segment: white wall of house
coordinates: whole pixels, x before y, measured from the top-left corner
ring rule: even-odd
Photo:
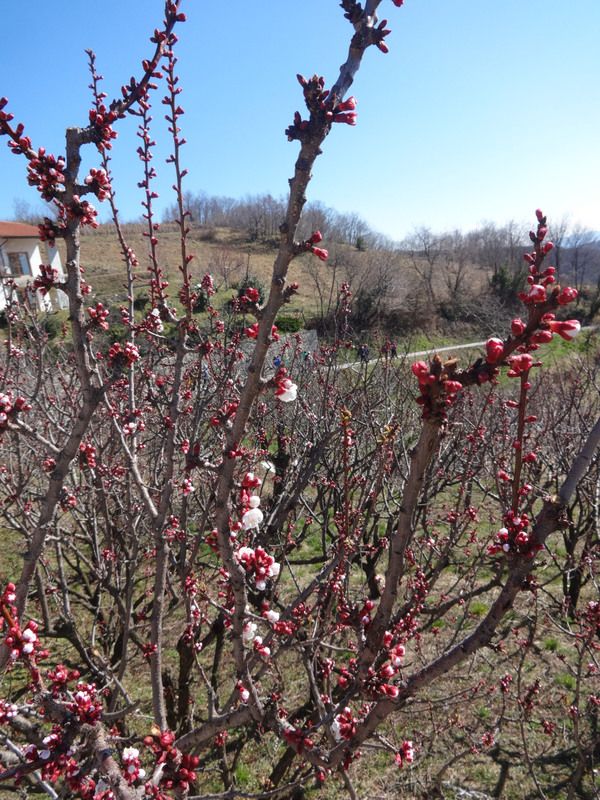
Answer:
[[[2,286],[0,292],[0,311],[5,309],[15,290],[10,284],[13,282],[19,290],[27,287],[40,272],[39,268],[43,261],[38,238],[33,237],[9,237],[0,239],[0,270]],[[39,310],[47,311],[56,310],[66,307],[66,296],[60,291],[53,290],[50,294],[44,295],[40,292],[35,292],[34,300]],[[60,277],[64,279],[59,251],[55,248],[48,248],[50,265],[58,270]]]

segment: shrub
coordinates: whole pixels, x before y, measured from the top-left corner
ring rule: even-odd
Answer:
[[[295,333],[303,329],[302,320],[298,317],[289,315],[285,316],[281,316],[277,317],[275,323],[278,329],[282,333]]]
[[[355,99],[345,96],[367,48],[387,51],[385,22],[372,27],[377,2],[342,1],[352,47],[335,83],[299,76],[307,119],[295,113],[285,135],[299,150],[268,295],[253,277],[241,284],[227,320],[213,308],[202,321],[194,317],[180,128],[183,112],[176,66],[174,29],[184,20],[177,2],[166,0],[164,23],[154,32],[148,60],[111,103],[102,91],[93,53],[89,53],[93,102],[83,126],[68,128],[69,163],[32,144],[0,100],[0,134],[28,161],[28,180],[58,212],[41,226],[45,240],[65,240],[72,339],[68,349],[28,337],[27,308],[18,308],[2,356],[0,507],[3,528],[19,543],[20,571],[0,589],[0,667],[11,672],[0,699],[0,780],[12,789],[85,800],[163,800],[240,795],[234,776],[256,797],[298,797],[336,781],[357,797],[352,781],[369,753],[376,752],[378,769],[402,770],[414,763],[429,795],[449,765],[489,778],[504,751],[521,754],[526,741],[530,783],[550,794],[559,782],[585,796],[591,792],[597,745],[597,633],[600,617],[596,586],[599,402],[594,359],[544,372],[540,355],[556,334],[570,341],[580,324],[556,318],[577,295],[554,282],[546,217],[538,209],[528,258],[530,278],[518,295],[522,304],[506,335],[490,337],[470,365],[437,355],[409,365],[393,358],[355,372],[340,338],[303,362],[299,344],[286,343],[284,366],[271,370],[273,324],[297,289],[289,270],[302,253],[327,261],[319,230],[300,242],[297,233],[312,169],[334,124],[355,124]],[[106,151],[129,110],[137,118],[152,307],[142,321],[111,322],[103,305],[85,308],[79,264],[79,231],[96,223],[88,193],[103,201],[111,191]],[[167,114],[182,253],[178,283],[170,287],[158,259],[151,109],[160,72],[165,79],[158,104]],[[348,340],[351,286],[340,285],[334,329]],[[552,625],[569,647],[539,651],[540,630]],[[93,143],[99,152],[96,168],[79,175],[82,149]],[[361,319],[377,308],[367,292]],[[200,279],[207,297],[214,295],[213,278]],[[131,264],[131,251],[123,239],[123,257]]]

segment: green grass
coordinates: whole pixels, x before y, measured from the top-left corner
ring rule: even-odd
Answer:
[[[559,673],[554,677],[554,681],[557,685],[561,687],[569,690],[574,691],[576,687],[576,679],[573,675],[569,673],[563,672],[564,673]]]
[[[556,652],[559,646],[558,640],[554,637],[548,637],[544,639],[543,646],[544,650],[551,652]]]

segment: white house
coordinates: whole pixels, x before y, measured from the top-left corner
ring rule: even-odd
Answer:
[[[0,294],[0,311],[4,310],[10,300],[15,299],[15,295],[26,291],[27,287],[40,272],[40,266],[43,262],[41,254],[38,227],[22,223],[0,221],[0,276],[2,287]],[[39,310],[51,311],[66,308],[66,297],[62,291],[53,290],[45,296],[41,292],[29,293]],[[50,266],[58,271],[61,280],[65,279],[58,250],[54,247],[47,247]]]

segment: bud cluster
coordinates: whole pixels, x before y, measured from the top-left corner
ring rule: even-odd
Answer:
[[[58,270],[50,265],[40,264],[39,269],[39,275],[36,276],[33,282],[33,287],[35,290],[39,290],[42,295],[46,295],[50,290],[58,284],[59,280],[59,274]]]
[[[109,326],[107,319],[110,312],[101,302],[97,302],[95,307],[87,307],[87,313],[90,318],[90,327],[95,326],[103,330],[108,330]]]
[[[237,560],[243,567],[248,575],[253,579],[257,590],[264,591],[267,586],[267,580],[270,578],[277,578],[280,571],[280,564],[261,547],[254,548],[248,547],[240,547],[235,554]]]
[[[100,151],[110,150],[112,147],[111,141],[117,138],[117,134],[111,126],[119,116],[116,112],[108,109],[101,101],[96,108],[90,110],[89,115],[90,125],[94,131],[96,144]]]
[[[198,756],[186,754],[182,754],[180,750],[174,746],[175,734],[171,731],[167,730],[157,734],[149,735],[144,738],[144,745],[150,749],[156,758],[156,767],[164,765],[160,782],[160,787],[187,794],[190,786],[196,779],[196,770],[200,761]],[[154,773],[161,776],[161,770]]]
[[[136,346],[130,342],[127,342],[123,347],[120,343],[116,342],[111,347],[108,354],[109,362],[112,366],[128,368],[131,368],[136,361],[141,357]]]
[[[102,201],[111,197],[111,186],[107,171],[101,168],[96,169],[92,168],[89,173],[84,182],[98,198],[98,200]]]
[[[310,238],[301,243],[298,247],[298,252],[310,252],[322,261],[326,262],[329,256],[328,250],[315,246],[322,241],[323,237],[322,233],[318,230],[313,232]]]
[[[327,131],[332,123],[344,123],[352,126],[356,125],[357,116],[356,112],[357,100],[352,96],[345,100],[341,100],[333,95],[325,87],[325,80],[322,76],[314,75],[308,79],[298,73],[297,79],[303,89],[304,100],[310,115],[309,120],[304,120],[299,112],[295,112],[292,125],[287,128],[285,132],[289,141],[298,140],[302,142],[307,141],[313,136],[322,135]]]
[[[0,393],[0,433],[8,427],[8,424],[11,419],[14,421],[19,413],[24,413],[30,411],[32,407],[28,401],[22,396],[13,397],[12,392]]]
[[[64,158],[46,154],[45,148],[39,148],[36,155],[30,159],[27,168],[28,175],[27,179],[29,184],[36,187],[44,200],[50,201],[63,191],[65,180],[64,170],[65,166]],[[13,148],[13,152],[22,153],[22,147],[20,144]]]

